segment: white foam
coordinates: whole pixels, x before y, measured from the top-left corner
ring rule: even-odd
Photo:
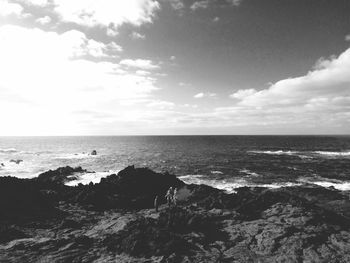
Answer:
[[[321,155],[332,156],[350,156],[350,151],[343,152],[339,152],[325,151],[315,151],[314,153]]]
[[[303,184],[299,182],[298,183],[290,182],[281,183],[263,184],[257,184],[251,183],[242,178],[239,178],[231,180],[218,180],[206,178],[202,175],[187,175],[185,176],[178,177],[186,183],[189,184],[198,184],[196,185],[204,184],[218,189],[223,190],[229,193],[236,193],[235,189],[237,188],[244,187],[263,187],[276,189],[275,188],[299,186]]]
[[[249,151],[249,152],[258,154],[262,154],[279,155],[296,155],[299,153],[295,151],[286,151],[278,150],[276,151]]]
[[[342,181],[335,179],[324,179],[321,177],[317,177],[315,178],[303,178],[299,179],[300,182],[310,184],[314,184],[323,187],[327,188],[329,187],[333,187],[338,190],[343,191],[350,191],[350,182],[348,181]]]
[[[25,160],[21,162],[17,164],[18,163],[8,161],[2,162],[5,165],[0,167],[0,176],[14,176],[20,178],[31,178],[36,177],[39,173],[32,172],[37,170],[38,168],[36,163],[30,160]]]
[[[67,186],[76,186],[81,183],[81,184],[85,185],[90,183],[90,182],[94,183],[98,183],[102,180],[100,179],[108,176],[112,174],[116,174],[121,170],[110,170],[108,171],[99,172],[85,173],[77,174],[73,175],[78,177],[77,180],[74,180],[66,183]]]
[[[214,171],[216,170],[212,171],[211,170],[211,174],[219,174],[220,175],[224,173],[220,171]]]
[[[260,175],[247,169],[243,169],[239,171],[243,173],[244,173],[250,176],[257,177],[261,176]]]
[[[66,154],[61,154],[55,157],[55,159],[80,159],[91,158],[95,158],[98,156],[96,155],[92,155],[88,153],[77,153],[71,154],[73,153],[70,153]]]
[[[188,174],[190,175],[178,176],[179,179],[184,180],[196,178],[200,178],[204,177],[204,175],[196,174]]]

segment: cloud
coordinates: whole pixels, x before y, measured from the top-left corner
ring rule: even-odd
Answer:
[[[215,22],[217,22],[221,19],[218,17],[214,17],[212,21]]]
[[[227,0],[223,1],[215,0],[200,0],[202,1],[197,1],[193,3],[190,7],[191,10],[194,11],[198,9],[207,9],[208,7],[219,6],[224,7],[228,5],[231,6],[238,6],[241,4],[242,0]],[[216,19],[215,17],[214,20]]]
[[[328,59],[322,58],[318,60],[312,70],[305,75],[300,77],[284,79],[272,84],[269,88],[260,90],[251,89],[239,90],[229,96],[239,100],[234,106],[217,108],[215,112],[221,117],[226,116],[228,122],[240,123],[246,125],[262,125],[266,127],[288,127],[295,130],[294,127],[303,127],[305,131],[309,129],[316,133],[326,129],[331,129],[336,134],[339,129],[343,131],[350,128],[350,47],[337,57],[332,56]]]
[[[151,75],[151,72],[143,70],[137,70],[136,73],[138,75],[144,76],[148,76]]]
[[[227,3],[232,5],[233,6],[239,6],[241,4],[242,0],[226,0]]]
[[[346,41],[350,41],[350,34],[348,35],[346,35],[345,38]]]
[[[6,0],[0,0],[0,16],[8,16],[10,15],[21,16],[23,9],[23,8],[20,4],[14,3],[10,3]]]
[[[198,9],[204,9],[208,8],[209,4],[209,0],[203,0],[201,1],[197,1],[193,3],[190,7],[190,9],[194,11]]]
[[[118,33],[119,26],[126,24],[130,24],[134,26],[140,26],[146,23],[152,23],[158,10],[160,10],[160,5],[158,1],[154,0],[131,0],[125,1],[117,0],[76,0],[72,1],[62,0],[16,0],[20,3],[27,6],[33,6],[37,8],[41,11],[48,12],[58,17],[59,23],[73,23],[87,27],[102,27],[106,29],[106,33],[108,36],[115,37]],[[11,9],[15,8],[13,3]],[[17,4],[16,9],[19,8]]]
[[[130,0],[126,1],[104,0],[76,0],[72,1],[62,0],[53,0],[55,6],[54,10],[61,16],[64,21],[71,22],[90,27],[95,26],[103,26],[107,27],[111,24],[117,27],[125,23],[131,24],[137,26],[139,26],[145,23],[151,23],[155,15],[156,11],[160,9],[160,6],[158,2],[154,0]]]
[[[173,9],[174,8],[176,10],[180,10],[185,8],[185,6],[181,0],[169,0],[170,3]]]
[[[199,93],[195,95],[194,94],[194,98],[198,98],[197,99],[202,98],[209,97],[207,98],[212,97],[216,97],[217,94],[216,93],[212,93],[208,92],[206,93],[200,92],[202,93]]]
[[[160,67],[160,66],[153,63],[154,62],[150,60],[140,59],[134,59],[136,60],[130,59],[125,59],[121,61],[120,60],[120,64],[131,68],[136,68],[144,70],[152,70],[159,69]]]
[[[37,23],[44,25],[48,24],[52,21],[51,17],[47,16],[43,16],[45,17],[41,17],[37,19],[36,20]]]
[[[175,56],[171,56],[170,59],[171,60],[173,61],[177,59],[176,58]]]
[[[246,98],[247,97],[256,93],[257,91],[254,89],[243,89],[243,90],[241,89],[230,95],[231,98],[242,99]]]
[[[156,108],[164,110],[165,109],[173,109],[175,107],[175,103],[167,101],[157,100],[155,100],[147,104],[147,108],[148,107]]]
[[[145,39],[146,37],[146,36],[137,32],[132,32],[130,36],[131,36],[132,39]]]
[[[29,5],[35,6],[42,7],[48,6],[51,2],[50,0],[18,0],[18,2],[20,2],[24,4]]]
[[[321,64],[318,60],[314,70],[309,72],[305,76],[281,80],[272,85],[267,89],[255,92],[245,90],[245,96],[241,96],[241,105],[254,106],[287,105],[298,105],[303,104],[311,98],[318,98],[325,97],[330,98],[336,96],[350,96],[350,48],[336,58],[333,57],[328,60],[322,59]],[[240,94],[244,94],[242,90]]]
[[[112,25],[108,25],[110,26],[106,28],[106,35],[110,37],[114,37],[118,36],[119,33],[116,27]]]
[[[53,32],[47,32],[37,28],[27,28],[11,25],[0,26],[0,70],[1,74],[0,85],[0,96],[2,100],[0,106],[1,134],[24,134],[71,134],[83,133],[94,125],[99,123],[98,119],[87,119],[85,124],[82,124],[80,119],[70,112],[84,110],[97,111],[109,113],[114,112],[124,112],[125,108],[119,108],[122,102],[130,100],[148,100],[152,98],[152,92],[158,90],[155,77],[139,75],[121,68],[124,66],[109,60],[89,61],[85,56],[103,56],[110,52],[108,45],[88,38],[82,32],[73,30],[60,34]]]

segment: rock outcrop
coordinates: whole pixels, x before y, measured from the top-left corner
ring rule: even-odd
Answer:
[[[39,176],[34,179],[41,184],[52,185],[50,184],[61,185],[69,181],[71,181],[77,179],[74,175],[78,173],[88,172],[80,167],[73,168],[69,166],[65,166],[67,167],[61,167],[55,170],[50,170],[46,172],[39,174]]]
[[[97,184],[81,185],[74,187],[65,186],[66,178],[84,170],[80,168],[62,168],[42,174],[36,179],[27,180],[10,177],[0,178],[0,261],[9,262],[143,262],[333,262],[350,262],[350,206],[349,193],[311,185],[277,189],[255,188],[238,188],[236,194],[228,194],[220,190],[203,185],[187,185],[172,175],[156,173],[146,168],[137,168],[130,166],[118,173],[107,177]],[[177,187],[182,196],[177,207],[168,208],[165,204],[164,195],[169,186]],[[160,198],[161,204],[159,213],[152,208],[153,200],[157,194]]]

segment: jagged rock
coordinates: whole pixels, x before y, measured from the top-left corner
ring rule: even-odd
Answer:
[[[136,168],[133,166],[129,166],[116,175],[114,174],[102,179],[100,183],[80,187],[77,194],[74,197],[74,201],[84,205],[90,205],[98,210],[112,208],[148,208],[153,207],[153,202],[156,195],[160,196],[159,201],[164,202],[164,196],[169,186],[178,187],[184,186],[184,183],[178,179],[174,175],[157,173],[145,168]]]
[[[91,153],[91,155],[97,155],[97,151],[95,150],[94,149]]]
[[[65,166],[67,167],[61,167],[55,170],[50,170],[46,172],[39,174],[39,175],[36,179],[39,183],[46,184],[63,184],[68,181],[75,180],[74,173],[79,173],[88,172],[80,167],[73,168],[69,166]]]
[[[110,235],[105,238],[104,243],[109,250],[119,253],[125,253],[133,256],[142,257],[147,257],[164,255],[168,256],[174,253],[179,254],[184,254],[190,249],[191,245],[179,235],[173,233],[166,228],[160,228],[157,224],[156,220],[147,218],[141,218],[132,222],[131,222],[121,231],[119,233]]]
[[[350,202],[347,193],[310,185],[299,187],[273,189],[244,187],[237,189],[235,194],[229,194],[205,185],[186,185],[173,175],[156,173],[146,168],[137,168],[130,166],[118,173],[102,179],[100,183],[70,187],[63,184],[67,178],[76,172],[85,171],[80,168],[65,167],[45,173],[36,179],[21,179],[10,177],[0,177],[0,225],[9,227],[0,231],[0,261],[9,262],[31,262],[40,260],[45,262],[227,262],[350,262]],[[179,188],[178,194],[186,193],[176,207],[159,206],[160,212],[156,213],[152,208],[155,195],[163,202],[165,193],[170,186]]]

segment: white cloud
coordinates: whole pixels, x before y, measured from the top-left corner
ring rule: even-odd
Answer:
[[[240,90],[230,96],[239,100],[234,106],[217,108],[214,113],[220,118],[226,118],[227,123],[238,125],[261,125],[276,129],[286,127],[292,131],[299,128],[301,132],[309,130],[314,133],[318,133],[324,131],[336,133],[340,130],[341,131],[349,130],[350,125],[350,48],[337,57],[333,56],[327,60],[323,58],[318,60],[312,70],[305,75],[300,77],[285,79],[272,84],[269,88],[261,90],[250,89]]]
[[[154,100],[156,101],[153,101],[147,104],[147,108],[148,107],[156,108],[164,110],[165,109],[173,109],[175,107],[175,103],[167,101],[158,100]]]
[[[242,99],[243,99],[256,93],[257,91],[254,89],[243,89],[243,90],[241,89],[230,95],[231,98]]]
[[[51,1],[49,0],[18,0],[19,2],[29,5],[37,6],[42,7],[49,5]]]
[[[233,6],[238,6],[241,4],[242,0],[230,0],[220,1],[202,0],[201,0],[193,3],[190,7],[191,10],[194,11],[198,9],[205,9],[209,7],[209,6],[213,7],[216,5],[221,6],[223,7],[228,5]],[[215,21],[215,18],[214,19]]]
[[[170,59],[171,60],[173,61],[177,59],[176,58],[175,56],[171,56]]]
[[[137,32],[132,32],[130,36],[131,36],[132,39],[145,39],[146,37],[146,36]]]
[[[76,0],[72,1],[64,0],[53,0],[55,5],[55,11],[61,16],[64,21],[73,22],[82,25],[91,27],[92,26],[103,26],[107,27],[111,24],[117,27],[125,23],[128,23],[137,26],[139,26],[145,23],[151,23],[155,15],[156,11],[160,9],[160,6],[158,2],[154,0],[131,0],[125,1],[117,0]]]
[[[225,1],[233,6],[239,6],[241,4],[242,0],[227,0]]]
[[[30,29],[17,26],[8,25],[0,27],[0,70],[1,74],[0,85],[0,95],[2,99],[0,104],[1,134],[13,135],[18,134],[74,134],[88,132],[92,125],[99,123],[100,119],[85,119],[86,123],[82,124],[83,119],[79,119],[71,112],[84,110],[121,113],[126,110],[118,107],[123,101],[148,99],[152,97],[151,93],[158,89],[154,78],[144,76],[123,70],[119,64],[105,61],[95,62],[84,59],[79,56],[88,54],[96,56],[103,55],[107,45],[87,38],[83,33],[73,30],[60,34],[44,31],[34,28]]]
[[[212,97],[216,97],[216,95],[218,94],[209,92],[205,93],[201,92],[202,93],[199,93],[195,95],[194,94],[194,98],[202,98],[209,97],[207,98]]]
[[[43,10],[41,11],[53,13],[58,16],[59,22],[70,22],[87,27],[102,27],[106,29],[106,34],[111,37],[114,37],[118,35],[118,28],[123,24],[130,24],[136,26],[140,26],[146,23],[152,23],[158,10],[160,10],[160,5],[158,1],[154,0],[130,0],[126,1],[118,0],[76,0],[72,1],[64,0],[16,0],[21,4],[29,6],[34,6]],[[0,8],[0,12],[12,12],[19,13],[23,10],[19,10],[21,6],[12,3],[10,7],[7,3],[6,8]],[[8,3],[4,0],[1,0],[1,2]]]
[[[209,4],[209,0],[203,0],[201,1],[197,1],[193,3],[190,7],[190,9],[194,11],[198,9],[204,9],[208,8]]]
[[[121,61],[120,60],[120,64],[128,67],[141,69],[144,70],[152,70],[159,69],[160,67],[160,66],[153,63],[154,62],[150,60],[140,59],[134,59],[136,60],[130,59],[125,59]]]
[[[48,24],[52,21],[51,17],[47,16],[43,16],[45,17],[41,17],[37,19],[36,20],[37,23],[44,25]]]
[[[114,37],[118,36],[119,33],[116,27],[111,25],[110,26],[106,28],[106,35],[110,37]]]
[[[0,0],[0,16],[5,16],[14,15],[19,16],[22,14],[23,8],[20,4],[14,3],[10,3],[6,0]]]
[[[218,17],[214,17],[212,21],[215,22],[221,21],[220,20],[220,18]]]
[[[345,38],[346,41],[350,41],[350,34],[348,35],[346,35]]]
[[[176,10],[180,10],[185,8],[185,6],[181,0],[169,0],[170,4],[172,7],[173,8]]]
[[[143,70],[137,70],[136,73],[138,75],[144,76],[148,76],[152,73],[151,72]]]
[[[241,105],[254,106],[288,105],[294,105],[303,104],[311,98],[327,97],[330,98],[336,96],[346,96],[350,95],[350,49],[348,49],[337,58],[333,58],[326,60],[318,61],[314,71],[310,71],[307,75],[300,77],[287,79],[279,81],[272,85],[267,89],[256,92],[248,91],[246,89],[246,96],[242,98]]]

